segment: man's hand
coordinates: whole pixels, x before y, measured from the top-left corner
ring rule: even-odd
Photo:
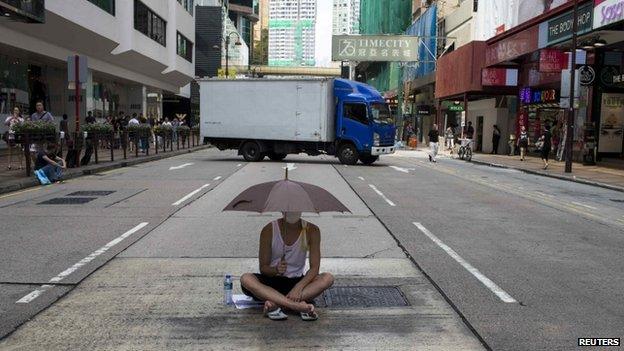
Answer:
[[[278,275],[283,275],[287,270],[287,265],[286,261],[282,258],[280,261],[280,262],[276,267]]]
[[[296,285],[288,294],[286,297],[291,300],[295,302],[299,302],[301,301],[303,288],[300,287]]]

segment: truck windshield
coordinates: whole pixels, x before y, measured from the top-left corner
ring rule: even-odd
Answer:
[[[394,124],[394,120],[386,103],[371,103],[371,112],[372,118],[375,123],[386,124]]]

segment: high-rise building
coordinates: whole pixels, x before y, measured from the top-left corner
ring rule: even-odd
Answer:
[[[270,66],[315,66],[315,44],[316,16],[316,0],[270,0],[269,5],[269,45],[268,62]]]
[[[333,35],[348,34],[359,34],[360,0],[334,0],[333,7]]]

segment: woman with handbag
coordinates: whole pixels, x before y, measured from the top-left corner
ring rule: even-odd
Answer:
[[[550,126],[546,125],[545,124],[543,133],[541,137],[540,136],[541,144],[541,148],[540,152],[541,154],[541,158],[544,163],[544,165],[543,169],[545,170],[548,168],[549,164],[548,162],[549,158],[549,154],[551,150],[551,143],[552,135],[550,131]]]
[[[17,145],[15,141],[15,137],[14,126],[23,123],[24,119],[21,115],[19,107],[15,107],[11,116],[7,117],[5,121],[5,125],[8,126],[8,130],[5,134],[5,140],[8,146],[8,164],[7,169],[10,170],[12,169],[12,150],[16,147],[18,150],[19,164],[18,169],[22,169],[22,157],[23,155],[20,149]]]

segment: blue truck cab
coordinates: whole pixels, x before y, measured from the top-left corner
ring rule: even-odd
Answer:
[[[334,95],[336,106],[336,155],[343,164],[355,164],[359,160],[365,164],[371,164],[377,160],[380,155],[394,153],[394,148],[396,130],[394,119],[385,101],[379,92],[372,86],[359,82],[343,79],[334,79]]]

